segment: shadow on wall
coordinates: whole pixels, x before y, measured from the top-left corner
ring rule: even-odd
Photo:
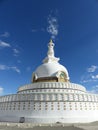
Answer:
[[[25,117],[20,117],[19,123],[24,123],[25,121]]]

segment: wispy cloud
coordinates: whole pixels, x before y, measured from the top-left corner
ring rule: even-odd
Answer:
[[[0,65],[0,70],[12,70],[18,73],[22,72],[15,66],[9,66],[1,64]]]
[[[17,72],[18,73],[20,73],[20,70],[15,66],[9,68]]]
[[[58,34],[58,21],[56,17],[52,17],[50,14],[48,18],[48,24],[47,31],[50,35],[51,33],[51,37],[54,41],[55,39]]]
[[[32,29],[32,32],[37,32],[39,30],[35,29]]]
[[[3,93],[3,89],[4,91],[3,87],[0,86],[0,95],[4,94]]]
[[[87,72],[95,72],[96,70],[97,68],[98,70],[98,66],[92,65],[91,67],[87,68]]]
[[[27,67],[26,70],[28,73],[31,69],[31,67]]]
[[[39,32],[45,32],[45,29],[43,28],[39,28],[41,29],[34,29],[30,30],[34,33]]]
[[[94,75],[93,73],[93,75],[89,74],[84,74],[86,75],[83,75],[81,79],[81,83],[87,83],[94,82],[98,82],[98,75]]]
[[[10,47],[12,46],[8,43],[1,40],[0,41],[0,47],[4,48],[6,47]]]
[[[14,48],[13,51],[14,52],[14,56],[18,56],[20,52],[18,49]]]
[[[17,63],[21,63],[22,61],[21,60],[17,60]]]
[[[98,81],[98,66],[94,65],[90,65],[92,66],[87,68],[85,73],[84,74],[81,78],[81,83],[85,83],[94,82]]]
[[[45,32],[45,29],[43,28],[40,29],[42,30],[40,31]]]
[[[95,81],[92,79],[92,75],[87,73],[85,73],[81,78],[81,83],[86,83]]]
[[[5,37],[6,38],[10,36],[10,33],[9,32],[5,32],[2,34],[0,34],[0,37]]]
[[[98,85],[94,85],[96,86],[93,86],[89,92],[91,93],[98,94]]]
[[[98,74],[96,75],[92,75],[92,79],[98,80]]]

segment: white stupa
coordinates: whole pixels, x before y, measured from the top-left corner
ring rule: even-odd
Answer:
[[[54,57],[54,42],[50,41],[48,46],[48,50],[47,57],[43,60],[43,64],[38,67],[33,73],[32,78],[32,83],[27,85],[22,86],[18,88],[17,94],[13,94],[0,97],[0,121],[15,122],[22,122],[43,123],[59,123],[57,122],[64,123],[84,123],[89,122],[98,121],[98,95],[94,94],[91,94],[86,91],[86,88],[81,85],[75,84],[76,83],[71,83],[69,79],[69,75],[67,69],[59,63],[59,58]]]

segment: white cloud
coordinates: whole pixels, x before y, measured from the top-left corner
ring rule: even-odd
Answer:
[[[96,79],[97,81],[98,77],[98,73],[97,75],[92,75],[92,79]]]
[[[13,49],[14,53],[19,53],[19,50],[15,49]]]
[[[0,37],[5,37],[6,38],[10,36],[10,33],[9,32],[5,32],[2,34],[0,34]]]
[[[81,81],[81,83],[85,83],[92,82],[94,80],[90,79],[85,79]]]
[[[12,70],[18,72],[16,73],[20,73],[20,70],[15,66],[10,66],[12,67],[0,64],[0,70]]]
[[[58,34],[58,21],[56,17],[49,16],[48,18],[48,22],[49,26],[47,27],[47,31],[50,35],[51,33],[51,38],[54,39],[55,39],[55,38]]]
[[[4,91],[3,87],[0,86],[0,95],[4,94],[3,93],[3,89]]]
[[[0,47],[4,47],[2,48],[6,47],[10,47],[12,46],[8,43],[0,40]]]
[[[93,93],[98,94],[98,85],[94,85],[96,86],[93,86],[91,90],[89,92]]]
[[[88,83],[93,82],[91,83],[98,82],[98,74],[86,73],[81,77],[81,81],[79,82],[84,83]]]
[[[34,29],[30,30],[34,33],[39,32],[42,31],[40,32],[45,32],[45,29],[43,28],[39,28],[41,29]]]
[[[95,72],[96,70],[97,68],[98,70],[98,66],[92,65],[91,67],[87,68],[87,72]]]
[[[81,83],[85,83],[94,82],[98,82],[98,74],[96,75],[86,74],[88,75],[84,75],[81,79]]]
[[[17,63],[21,63],[21,60],[17,60]]]
[[[17,72],[18,73],[20,73],[20,70],[15,66],[8,68],[11,69]]]
[[[81,83],[86,83],[93,82],[93,83],[97,81],[98,81],[98,66],[94,65],[91,65],[91,67],[87,68],[86,72],[84,74],[81,78]]]
[[[14,48],[13,51],[14,52],[14,56],[18,56],[20,52],[18,49]]]
[[[8,70],[10,68],[8,66],[0,64],[0,70]]]

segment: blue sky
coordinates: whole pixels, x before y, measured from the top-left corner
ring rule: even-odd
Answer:
[[[31,76],[33,71],[39,66],[46,55],[47,51],[47,45],[50,39],[52,38],[55,44],[55,53],[56,57],[60,57],[60,63],[65,66],[68,70],[71,82],[72,82],[84,85],[87,89],[89,91],[97,93],[98,91],[98,0],[40,0],[0,0],[0,95],[3,95],[12,93],[16,93],[18,87],[22,85],[27,84],[31,82]]]

